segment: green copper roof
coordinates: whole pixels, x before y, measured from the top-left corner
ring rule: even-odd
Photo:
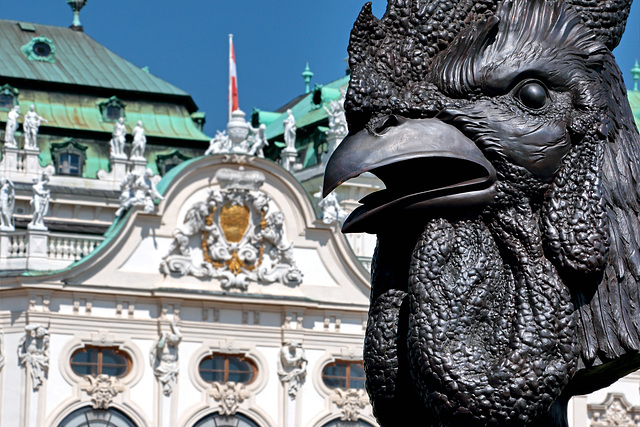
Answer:
[[[292,113],[296,120],[296,127],[302,128],[318,122],[327,118],[327,114],[323,106],[328,105],[331,100],[336,100],[340,98],[340,88],[345,87],[349,81],[349,76],[345,76],[324,86],[318,86],[308,94],[297,98],[292,102],[279,109],[280,116],[266,124],[265,136],[269,139],[281,139],[284,131],[283,122],[286,117],[286,110],[291,109]],[[260,118],[262,123],[262,116],[263,112],[260,112]],[[319,104],[313,101],[315,96],[315,101],[320,101]],[[272,120],[272,117],[267,118]]]
[[[146,72],[115,54],[82,32],[60,27],[36,24],[28,24],[7,20],[0,20],[0,79],[12,78],[43,82],[93,87],[103,89],[140,92],[186,97],[193,103],[188,93]],[[46,37],[55,48],[52,61],[30,60],[21,49],[39,37]]]

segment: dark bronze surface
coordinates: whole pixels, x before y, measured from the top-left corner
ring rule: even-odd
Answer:
[[[507,1],[390,0],[385,17],[377,19],[366,4],[352,29],[349,51],[352,76],[345,104],[350,133],[331,157],[325,173],[324,191],[326,195],[340,184],[367,171],[381,177],[387,189],[366,197],[345,223],[343,230],[377,233],[379,242],[373,259],[371,302],[364,352],[367,388],[381,426],[567,426],[566,407],[569,397],[601,389],[640,366],[640,220],[640,142],[620,73],[611,53],[623,31],[631,1],[602,2],[525,0]]]

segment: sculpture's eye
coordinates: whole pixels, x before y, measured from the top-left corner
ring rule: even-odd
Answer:
[[[530,80],[521,85],[516,91],[516,98],[526,107],[537,110],[542,108],[547,104],[548,98],[548,94],[545,86],[541,82],[534,80]]]

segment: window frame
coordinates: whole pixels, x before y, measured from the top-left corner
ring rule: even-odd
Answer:
[[[116,346],[108,346],[86,345],[76,350],[70,355],[69,364],[73,373],[79,376],[84,376],[87,374],[81,374],[75,371],[74,364],[77,366],[89,367],[93,370],[93,366],[96,366],[96,374],[89,375],[95,378],[103,373],[102,371],[104,367],[102,362],[104,350],[111,351],[117,355],[121,356],[125,359],[126,365],[126,370],[121,375],[112,376],[116,378],[123,378],[130,374],[133,368],[132,357],[126,351],[122,350]],[[88,350],[97,350],[98,352],[97,363],[74,362],[73,360],[76,355],[87,351]],[[120,366],[119,364],[114,366]]]
[[[51,157],[54,164],[56,175],[76,177],[84,177],[85,165],[87,157],[86,153],[87,147],[80,144],[72,138],[70,138],[62,143],[55,143],[51,144]],[[64,173],[60,171],[61,165],[61,161],[60,156],[66,154],[70,154],[78,156],[78,174],[68,173]]]
[[[120,99],[116,96],[113,96],[98,104],[99,109],[101,118],[102,121],[108,123],[114,123],[118,121],[120,117],[126,118],[125,110],[126,104]],[[108,113],[109,109],[115,107],[120,108],[120,114],[117,118],[112,118],[108,117]]]
[[[241,354],[215,352],[205,356],[198,363],[197,372],[200,377],[205,383],[210,384],[217,382],[224,384],[229,382],[229,358],[236,358],[245,363],[248,364],[251,370],[251,379],[247,382],[240,382],[240,384],[249,385],[255,382],[258,375],[258,369],[256,364],[249,358]],[[207,360],[211,360],[217,357],[220,357],[224,359],[224,367],[222,371],[223,374],[223,381],[209,381],[204,378],[202,374],[202,363]],[[220,370],[206,370],[206,372],[218,373],[221,372]],[[244,371],[235,371],[240,373],[244,373]]]
[[[355,360],[348,360],[338,359],[324,365],[321,372],[321,378],[324,385],[328,388],[332,390],[337,389],[349,390],[350,389],[364,389],[365,385],[366,377],[355,377],[357,380],[361,380],[364,386],[360,387],[352,387],[351,384],[352,379],[351,372],[351,365],[359,365],[364,373],[363,361]],[[346,369],[345,376],[330,376],[325,374],[325,372],[329,367],[336,366],[341,364],[346,364]],[[344,380],[346,387],[334,387],[327,384],[326,379],[328,377],[340,381]]]
[[[10,111],[14,106],[18,105],[18,100],[19,90],[15,88],[8,84],[4,84],[6,85],[0,86],[0,96],[4,96],[12,98],[12,105],[9,107],[3,107],[0,103],[0,111]]]

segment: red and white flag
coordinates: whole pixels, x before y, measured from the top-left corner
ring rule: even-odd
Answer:
[[[239,109],[238,97],[237,78],[236,63],[234,50],[233,43],[233,36],[231,33],[229,36],[229,99],[228,97],[229,105],[229,120],[231,120],[231,116],[232,112]]]

